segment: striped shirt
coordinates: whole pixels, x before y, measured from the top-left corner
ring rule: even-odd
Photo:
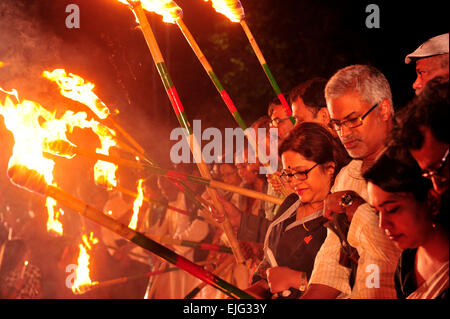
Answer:
[[[366,299],[396,299],[396,294],[394,282],[394,274],[401,251],[395,245],[378,226],[378,217],[368,204],[363,204],[356,210],[350,225],[347,237],[349,244],[358,250],[359,257],[354,287],[350,287],[349,279],[351,270],[339,264],[341,243],[337,235],[328,229],[327,237],[317,255],[309,284],[322,284],[333,288],[342,292],[339,298]],[[361,174],[362,160],[353,160],[339,172],[331,192],[352,190],[359,194],[364,200],[368,201],[367,185]]]

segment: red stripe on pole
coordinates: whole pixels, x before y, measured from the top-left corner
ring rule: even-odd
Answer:
[[[281,93],[277,95],[279,96],[278,97],[282,104],[285,108],[287,114],[290,116],[292,115],[292,111],[285,98],[283,94]]]
[[[237,111],[237,110],[233,102],[228,94],[225,90],[224,90],[220,92],[220,93],[230,112],[233,113]]]
[[[181,113],[184,112],[184,108],[183,107],[180,99],[176,89],[173,85],[172,87],[167,89],[167,93],[168,95],[174,110],[177,116]]]

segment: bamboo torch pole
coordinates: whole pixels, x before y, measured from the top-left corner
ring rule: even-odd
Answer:
[[[84,149],[78,148],[67,142],[59,139],[58,141],[47,146],[50,148],[45,150],[45,152],[55,155],[72,157],[76,155],[84,156],[92,159],[104,161],[131,168],[141,170],[146,170],[152,173],[165,176],[170,178],[188,181],[219,189],[225,190],[241,194],[241,195],[273,203],[279,205],[283,202],[283,199],[245,188],[202,177],[184,174],[173,170],[169,170],[155,166],[144,164],[133,160],[129,160],[114,156],[101,154]]]
[[[54,186],[47,184],[43,175],[24,166],[18,165],[14,165],[8,169],[8,176],[13,184],[44,196],[54,198],[60,203],[68,207],[104,227],[127,239],[137,245],[157,255],[163,259],[184,270],[196,277],[218,289],[233,298],[253,298],[252,296],[225,281],[204,269],[200,266],[179,255],[174,252],[142,234],[120,223],[84,202]]]
[[[295,124],[295,119],[292,114],[292,111],[286,100],[277,83],[274,76],[270,70],[266,61],[253,35],[250,30],[246,21],[243,18],[240,23],[257,57],[259,62],[265,73],[274,91],[281,103],[284,107],[286,112],[289,116],[292,123]]]
[[[131,7],[137,18],[146,41],[167,93],[176,115],[180,124],[189,134],[188,138],[192,153],[196,159],[197,165],[201,175],[205,178],[212,179],[209,170],[201,157],[201,151],[198,155],[199,146],[190,124],[187,118],[175,87],[169,74],[164,60],[150,25],[145,15],[141,2],[129,1]],[[228,239],[232,248],[234,254],[238,263],[244,263],[244,257],[240,249],[239,244],[233,231],[230,222],[227,217],[222,224],[222,228]],[[216,191],[211,188],[206,188],[216,208],[225,216],[227,216],[222,205],[218,200]]]
[[[248,141],[255,152],[258,150],[257,143],[253,135],[247,131],[248,127],[238,111],[234,103],[225,89],[205,56],[191,33],[181,18],[175,19],[175,21],[189,44],[213,83],[236,122],[243,131]],[[267,166],[269,162],[264,153],[262,153],[257,155],[263,165]],[[289,192],[282,186],[281,192],[284,197],[288,196]],[[288,113],[292,119],[292,113],[286,101],[286,104],[290,113]],[[279,180],[278,175],[274,175],[275,179]],[[282,98],[285,100],[283,95],[281,94]]]

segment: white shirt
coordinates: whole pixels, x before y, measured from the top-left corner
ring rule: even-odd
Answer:
[[[339,261],[341,244],[337,235],[328,229],[326,238],[316,257],[314,267],[309,284],[322,284],[337,289],[346,295],[340,296],[355,299],[387,299],[396,298],[394,275],[401,251],[395,245],[378,226],[378,217],[368,204],[362,204],[356,210],[351,222],[347,237],[349,244],[358,250],[359,257],[358,266],[354,285],[352,290],[349,283],[350,269],[340,265]],[[367,184],[361,174],[362,160],[353,160],[338,173],[331,192],[352,190],[359,194],[364,200],[368,201]]]

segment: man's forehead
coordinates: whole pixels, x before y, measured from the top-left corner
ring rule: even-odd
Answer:
[[[274,106],[272,116],[270,117],[274,118],[278,117],[278,118],[287,116],[287,114],[283,106],[284,105],[279,104],[279,105]]]
[[[422,126],[420,130],[424,137],[424,142],[421,148],[417,150],[410,149],[410,151],[413,156],[416,160],[422,169],[430,169],[439,164],[446,149],[448,149],[448,144],[447,144],[436,139],[432,132],[430,128]]]
[[[419,59],[416,60],[416,69],[421,69],[426,68],[435,67],[439,65],[439,61],[440,57],[439,55],[435,55],[437,56],[433,56]]]
[[[359,113],[367,107],[367,103],[363,101],[361,96],[358,92],[354,91],[350,91],[334,99],[331,99],[327,104],[331,119],[341,119],[346,117],[354,113]]]

